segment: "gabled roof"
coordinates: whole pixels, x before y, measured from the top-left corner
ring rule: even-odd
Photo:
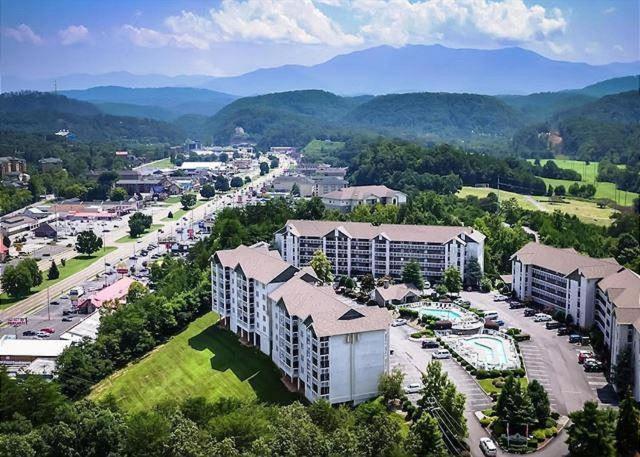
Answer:
[[[393,284],[386,287],[382,286],[375,289],[378,293],[385,301],[396,300],[402,300],[408,296],[420,296],[420,290],[416,288],[413,284],[401,283],[399,284]]]
[[[369,240],[381,236],[392,241],[408,241],[438,243],[444,243],[457,237],[464,242],[463,238],[468,237],[479,243],[485,239],[485,235],[471,227],[455,226],[436,226],[392,224],[382,224],[378,226],[369,223],[359,222],[327,221],[299,220],[289,220],[282,231],[288,228],[295,236],[312,237],[322,237],[332,233],[337,230],[352,238]]]
[[[379,198],[390,198],[399,195],[406,195],[401,192],[391,189],[383,185],[374,185],[372,186],[360,186],[348,187],[327,193],[322,197],[339,200],[363,200],[373,196]]]
[[[312,326],[316,335],[319,337],[384,330],[388,328],[392,320],[388,311],[384,308],[364,306],[352,307],[339,300],[331,286],[319,286],[304,280],[298,276],[296,275],[269,295],[271,299],[285,307],[289,315],[295,315],[307,325]]]
[[[234,249],[217,251],[213,257],[214,261],[225,267],[235,269],[240,268],[247,278],[252,278],[264,284],[271,282],[283,273],[288,271],[292,274],[299,270],[282,259],[277,251],[269,250],[267,243],[259,243],[250,247],[242,245]]]
[[[631,270],[624,268],[614,274],[610,275],[598,282],[598,286],[606,295],[613,304],[617,322],[621,324],[633,324],[640,332],[640,276]]]
[[[557,248],[534,242],[529,242],[512,256],[511,259],[516,259],[524,264],[538,266],[567,276],[575,272],[579,273],[590,279],[602,278],[610,274],[614,273],[621,268],[615,259],[605,258],[601,259],[595,258],[580,254],[571,248]]]

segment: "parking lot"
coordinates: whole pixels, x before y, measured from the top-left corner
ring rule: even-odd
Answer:
[[[585,401],[594,400],[604,404],[615,404],[616,397],[612,387],[608,385],[603,373],[587,373],[578,362],[578,354],[579,350],[592,349],[578,344],[570,344],[567,336],[558,336],[556,330],[547,330],[545,324],[524,316],[524,309],[510,309],[507,302],[495,300],[493,295],[474,292],[462,292],[462,298],[471,302],[474,307],[484,310],[497,310],[506,327],[516,327],[531,335],[531,341],[519,343],[529,379],[537,379],[548,391],[553,408],[565,415],[582,407]]]

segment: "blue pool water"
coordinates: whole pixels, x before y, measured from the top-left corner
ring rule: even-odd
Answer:
[[[426,307],[421,309],[421,313],[424,314],[435,317],[442,320],[458,321],[462,318],[462,314],[459,311],[451,309],[444,309],[438,308]]]
[[[466,338],[466,342],[473,350],[477,352],[481,359],[493,365],[499,364],[502,365],[508,363],[507,348],[505,348],[505,343],[502,339],[482,335]]]

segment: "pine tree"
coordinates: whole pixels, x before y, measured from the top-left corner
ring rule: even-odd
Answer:
[[[54,280],[59,278],[60,274],[57,266],[54,260],[52,260],[50,267],[48,271],[47,276],[49,280]]]
[[[634,400],[628,392],[620,405],[617,425],[615,433],[616,437],[616,447],[619,457],[631,457],[640,451],[640,412],[636,406]]]

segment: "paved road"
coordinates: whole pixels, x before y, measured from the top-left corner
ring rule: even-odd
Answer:
[[[52,285],[49,289],[49,296],[53,298],[59,296],[73,287],[104,271],[106,263],[114,263],[133,254],[136,243],[116,243],[117,249],[113,251],[81,271]],[[34,294],[12,306],[0,312],[0,322],[5,322],[11,318],[32,315],[47,305],[47,289]],[[159,229],[141,237],[138,241],[142,246],[158,240],[158,230],[162,229],[165,233],[174,232],[182,221],[168,221],[164,222],[161,220],[170,210],[175,212],[181,204],[177,203],[174,205],[160,208],[154,216],[154,223],[162,225]],[[212,213],[221,210],[228,201],[228,195],[236,195],[237,191],[224,195],[218,195],[209,202],[192,210],[188,216],[193,220],[199,220]],[[285,171],[289,165],[289,159],[281,159],[281,166],[265,176],[255,178],[249,185],[256,187],[264,184]],[[107,245],[113,245],[115,240],[125,234],[127,224],[123,222],[120,231],[110,233],[106,240]]]

